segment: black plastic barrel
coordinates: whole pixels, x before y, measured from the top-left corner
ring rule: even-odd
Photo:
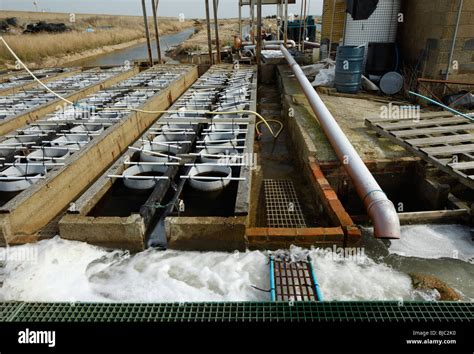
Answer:
[[[349,93],[356,93],[360,90],[365,48],[364,46],[339,46],[337,50],[335,74],[335,87],[338,92]]]

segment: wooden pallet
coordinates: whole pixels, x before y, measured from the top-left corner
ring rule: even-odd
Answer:
[[[445,172],[455,177],[462,183],[470,188],[474,188],[474,122],[466,118],[447,112],[431,112],[421,114],[419,119],[411,119],[369,118],[365,120],[365,125],[373,129],[380,135],[399,145]]]

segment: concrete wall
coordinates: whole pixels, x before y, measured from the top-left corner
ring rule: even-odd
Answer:
[[[458,6],[459,0],[403,0],[402,5],[402,12],[404,16],[404,21],[399,27],[399,40],[405,60],[415,66],[419,61],[421,77],[435,79],[445,79],[442,74],[447,68],[457,17]],[[465,82],[474,82],[474,0],[464,0],[453,59],[458,61],[459,69],[450,73],[449,80]]]

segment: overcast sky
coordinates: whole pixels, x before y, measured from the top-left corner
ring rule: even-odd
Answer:
[[[0,0],[0,10],[11,10],[36,11],[35,2],[39,11],[74,13],[110,14],[125,15],[141,15],[141,0],[35,0]],[[183,13],[186,18],[201,18],[205,17],[204,0],[160,0],[159,11],[159,16],[173,17]],[[219,11],[219,17],[237,17],[238,0],[220,0]],[[310,14],[321,14],[323,0],[309,0],[311,4],[310,7]],[[273,5],[263,6],[263,16],[276,14],[276,6]],[[299,14],[301,5],[301,0],[296,0],[296,5],[289,5],[289,13]],[[243,14],[244,16],[248,15],[248,8]],[[146,0],[147,3],[151,3],[151,0]]]

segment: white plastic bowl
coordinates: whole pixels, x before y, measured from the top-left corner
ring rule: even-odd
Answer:
[[[225,178],[230,178],[232,175],[232,168],[225,166],[216,166],[196,165],[190,169],[189,176],[191,177],[189,181],[191,187],[197,190],[209,192],[214,191],[222,190],[230,183],[230,179],[222,179]],[[212,179],[199,179],[200,176],[211,177],[216,177]]]
[[[12,179],[4,180],[0,178],[0,191],[5,192],[14,192],[21,191],[26,189],[32,185],[40,181],[39,177],[43,176],[46,172],[45,166],[31,165],[26,165],[24,166],[12,166],[1,172],[0,171],[0,176],[14,177],[18,177],[18,179]],[[37,177],[32,179],[25,178],[26,176],[31,177]]]
[[[142,174],[149,174],[151,173],[155,176],[161,176],[165,173],[169,166],[153,165],[136,165],[126,169],[123,173],[123,176],[136,176]],[[136,179],[124,178],[124,185],[128,188],[141,190],[153,188],[158,182],[160,180],[151,178],[147,179]]]

